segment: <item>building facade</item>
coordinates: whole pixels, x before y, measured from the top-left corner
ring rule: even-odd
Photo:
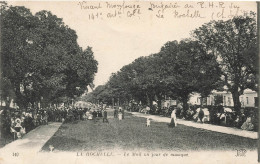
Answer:
[[[190,96],[190,98],[189,103],[193,105],[201,105],[201,100],[203,105],[217,105],[221,103],[223,106],[227,106],[232,107],[234,106],[232,94],[230,92],[222,91],[223,92],[217,91],[213,91],[207,98],[201,99],[201,97],[199,93],[192,93]],[[249,89],[244,90],[244,94],[240,96],[240,100],[242,108],[243,107],[258,107],[258,93]]]

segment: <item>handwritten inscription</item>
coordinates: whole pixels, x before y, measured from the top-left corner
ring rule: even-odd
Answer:
[[[182,17],[189,18],[205,18],[205,16],[201,16],[200,11],[199,10],[189,11],[191,10],[186,10],[186,13],[179,13],[179,12],[175,10],[174,13],[174,17],[177,18],[184,18]]]
[[[232,2],[206,2],[208,1],[200,2],[163,2],[131,1],[103,2],[99,2],[84,1],[80,2],[77,2],[77,4],[82,11],[86,12],[89,20],[101,20],[106,19],[125,18],[129,18],[133,19],[134,18],[140,19],[148,15],[160,19],[168,18],[181,19],[185,18],[192,19],[229,19],[235,16],[242,15],[246,15],[250,12],[242,9],[238,3]]]

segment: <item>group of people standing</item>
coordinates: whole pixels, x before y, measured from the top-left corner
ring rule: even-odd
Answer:
[[[103,123],[109,123],[108,118],[108,113],[106,109],[107,108],[99,107],[94,107],[94,109],[92,110],[88,110],[85,115],[85,118],[88,120],[92,120],[92,118],[95,122],[96,120],[96,118],[99,117],[103,117]],[[114,108],[113,115],[114,113],[114,118],[121,120],[124,119],[125,115],[125,112],[123,108],[121,107],[114,107],[113,110]]]
[[[83,116],[85,115],[85,112],[91,110],[87,108],[62,107],[58,108],[54,107],[40,108],[34,108],[28,107],[30,108],[23,109],[17,110],[19,109],[10,109],[12,108],[4,109],[0,110],[0,116],[1,134],[4,136],[12,135],[14,140],[18,138],[22,138],[22,136],[30,131],[35,128],[41,125],[48,125],[49,122],[61,122],[68,121],[66,122],[77,120],[84,120]],[[100,116],[101,112],[93,112],[94,116],[96,113],[96,117]]]
[[[108,118],[108,113],[106,107],[96,106],[92,106],[88,108],[64,107],[55,108],[57,107],[38,108],[28,108],[24,110],[18,110],[12,109],[0,110],[0,114],[1,118],[0,120],[1,130],[1,134],[8,135],[13,134],[14,139],[20,138],[27,133],[36,127],[42,125],[48,125],[48,122],[69,122],[79,120],[96,120],[96,118],[103,118],[103,123],[109,123]],[[123,107],[114,107],[114,118],[118,118],[120,120],[124,119],[125,113]]]
[[[125,113],[123,108],[121,107],[115,107],[114,114],[114,118],[118,118],[120,120],[124,119],[124,117]]]

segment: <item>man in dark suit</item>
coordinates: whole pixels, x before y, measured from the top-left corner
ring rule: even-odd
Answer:
[[[115,107],[114,114],[114,118],[118,118],[118,111],[117,107]]]
[[[93,112],[93,114],[92,112],[94,122],[96,122],[97,113],[95,109]]]
[[[92,114],[93,114],[93,118],[96,118],[97,117],[97,113],[95,109]]]
[[[107,117],[107,112],[108,111],[104,110],[103,117],[103,124],[106,120],[107,123],[109,123]]]

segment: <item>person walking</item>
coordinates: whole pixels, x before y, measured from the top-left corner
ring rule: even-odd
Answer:
[[[94,122],[96,122],[97,113],[95,109],[94,110],[92,113]]]
[[[171,121],[169,125],[169,127],[173,127],[172,128],[177,126],[176,113],[176,109],[174,109],[171,114]]]
[[[107,112],[108,111],[104,110],[103,115],[103,124],[105,122],[109,123],[107,116]]]
[[[114,118],[118,118],[118,111],[117,107],[115,107],[114,114]]]
[[[118,117],[121,122],[122,119],[122,114],[121,109],[118,114]]]

